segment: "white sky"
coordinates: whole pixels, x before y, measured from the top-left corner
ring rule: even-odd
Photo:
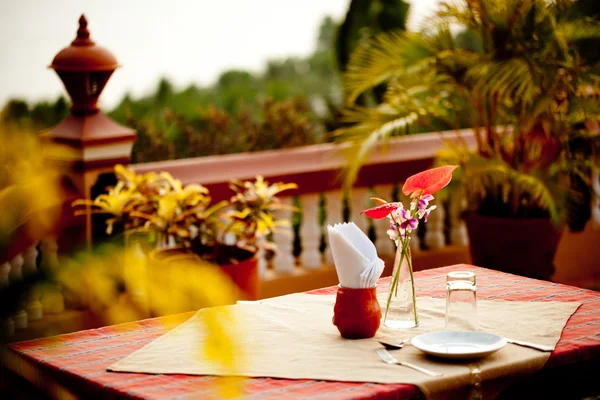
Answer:
[[[311,53],[314,47],[320,22],[326,14],[340,21],[345,14],[350,0],[9,0],[0,0],[0,109],[10,97],[30,100],[51,99],[64,92],[61,82],[52,70],[47,69],[55,54],[74,39],[79,15],[84,12],[88,20],[92,38],[98,44],[111,50],[123,67],[114,73],[101,97],[101,105],[112,108],[128,90],[135,96],[143,95],[154,88],[161,76],[166,76],[182,87],[194,82],[201,85],[211,84],[220,73],[227,69],[238,68],[261,71],[267,59],[289,56],[304,56]],[[409,24],[414,28],[434,7],[438,0],[411,0],[411,16]]]

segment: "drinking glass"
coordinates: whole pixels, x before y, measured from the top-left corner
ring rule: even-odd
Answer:
[[[478,330],[477,302],[476,301],[476,278],[475,273],[458,271],[448,273],[446,280],[446,309],[445,328],[448,330],[470,330],[474,331]]]

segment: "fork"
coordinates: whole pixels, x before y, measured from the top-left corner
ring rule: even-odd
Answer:
[[[381,348],[376,350],[377,353],[384,362],[388,364],[395,364],[411,368],[418,371],[433,377],[439,377],[443,375],[442,373],[435,372],[428,369],[423,368],[408,362],[400,361],[391,355],[386,349]]]
[[[397,343],[392,343],[384,341],[378,340],[378,342],[382,345],[388,350],[394,350],[401,349],[409,340],[410,339],[406,339],[402,341]]]

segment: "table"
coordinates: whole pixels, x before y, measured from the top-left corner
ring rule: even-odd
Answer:
[[[191,317],[193,312],[145,320],[12,344],[5,349],[5,361],[4,382],[10,387],[21,387],[19,381],[25,381],[51,398],[62,399],[82,397],[156,399],[219,398],[215,388],[215,381],[223,378],[204,376],[170,375],[154,375],[106,372],[106,368],[116,361],[143,346]],[[511,388],[503,397],[515,399],[521,394],[527,398],[544,396],[540,391],[552,396],[582,398],[584,394],[600,394],[600,383],[593,381],[600,368],[600,293],[550,282],[536,280],[468,265],[454,265],[415,273],[417,296],[445,297],[445,277],[448,272],[456,270],[473,270],[477,275],[479,299],[500,299],[516,301],[578,301],[584,303],[567,322],[559,342],[543,370],[524,384]],[[264,378],[247,378],[239,383],[246,399],[269,399],[317,397],[323,399],[353,399],[362,398],[397,399],[422,397],[420,391],[413,385],[391,385]],[[315,295],[336,293],[336,286],[307,292]],[[389,284],[389,278],[382,278],[378,284],[378,290],[386,291]]]

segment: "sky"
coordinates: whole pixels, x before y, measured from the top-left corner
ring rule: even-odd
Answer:
[[[345,15],[350,0],[67,0],[0,0],[0,109],[9,98],[21,98],[29,101],[54,100],[59,94],[66,94],[58,77],[47,67],[57,53],[74,39],[81,13],[85,13],[92,39],[98,44],[109,49],[117,58],[122,67],[113,74],[100,99],[100,104],[107,108],[115,106],[128,91],[136,98],[154,90],[161,76],[167,77],[179,87],[184,87],[192,83],[209,86],[224,70],[237,68],[261,72],[269,59],[290,56],[305,56],[313,52],[321,20],[328,14],[339,22]],[[438,0],[411,0],[410,27],[415,28],[434,8]]]

